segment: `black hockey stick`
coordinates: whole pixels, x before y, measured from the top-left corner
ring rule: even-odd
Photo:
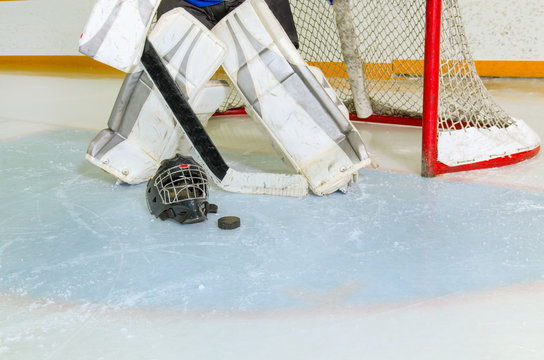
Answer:
[[[146,39],[141,61],[144,68],[158,90],[163,99],[203,162],[205,167],[211,172],[216,183],[225,190],[238,192],[298,196],[306,195],[308,191],[308,185],[306,179],[300,175],[260,173],[245,173],[239,172],[229,167],[208,135],[194,112],[186,100],[150,41]]]
[[[141,58],[141,62],[149,76],[157,88],[176,119],[188,137],[193,146],[214,176],[221,180],[223,180],[229,168],[203,127],[200,121],[186,100],[181,91],[172,78],[160,57],[148,39],[146,39],[143,53]]]

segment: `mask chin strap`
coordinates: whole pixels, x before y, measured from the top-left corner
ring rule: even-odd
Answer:
[[[190,212],[185,212],[181,214],[183,215],[179,215],[175,217],[175,220],[182,224],[184,224],[189,217]],[[195,222],[200,222],[206,220],[206,217],[204,217],[197,221]],[[171,208],[170,210],[172,210]]]
[[[209,202],[205,201],[198,206],[191,207],[192,210],[187,209],[181,211],[177,214],[174,208],[170,208],[159,215],[160,220],[165,220],[171,218],[175,220],[181,224],[188,224],[201,222],[207,220],[207,213],[217,213],[217,205],[208,203]]]
[[[161,213],[158,217],[162,220],[166,220],[170,218],[175,218],[176,216],[176,215],[172,208],[169,208]]]

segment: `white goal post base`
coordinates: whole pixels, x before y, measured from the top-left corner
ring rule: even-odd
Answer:
[[[516,123],[506,128],[491,127],[486,129],[478,129],[473,127],[461,130],[457,130],[440,133],[438,143],[439,152],[438,157],[439,162],[451,167],[487,161],[497,158],[508,156],[510,154],[527,152],[539,147],[540,139],[536,133],[530,129],[524,121],[516,119]]]

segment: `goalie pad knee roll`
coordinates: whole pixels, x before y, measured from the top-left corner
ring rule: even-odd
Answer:
[[[213,31],[227,46],[227,54],[223,67],[236,88],[240,91],[249,114],[266,128],[275,144],[295,168],[307,178],[310,188],[315,194],[322,195],[344,188],[356,179],[359,169],[370,164],[370,159],[359,134],[349,120],[347,110],[338,98],[322,74],[309,68],[289,39],[263,0],[247,0],[215,26]]]
[[[191,144],[185,139],[183,131],[179,128],[170,111],[164,104],[156,88],[145,72],[141,71],[127,75],[114,106],[108,124],[108,129],[102,130],[89,145],[86,156],[89,161],[125,182],[133,184],[148,180],[155,172],[162,160],[171,157],[177,153],[187,154],[191,148]],[[148,37],[153,42],[168,70],[169,75],[173,78],[185,98],[203,123],[213,114],[223,101],[229,90],[228,85],[221,81],[208,81],[222,62],[225,50],[213,34],[183,9],[175,9],[161,17]]]

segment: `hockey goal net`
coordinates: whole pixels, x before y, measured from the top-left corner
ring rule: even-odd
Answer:
[[[511,117],[492,99],[478,75],[468,46],[458,5],[456,0],[334,0],[334,8],[328,0],[290,0],[300,42],[300,51],[309,64],[320,67],[352,114],[352,119],[408,125],[421,125],[423,129],[422,160],[422,176],[433,176],[441,173],[506,165],[524,160],[533,156],[539,151],[540,138],[522,121]],[[223,111],[243,105],[233,92],[222,107]],[[370,103],[371,113],[361,110],[357,103]]]

